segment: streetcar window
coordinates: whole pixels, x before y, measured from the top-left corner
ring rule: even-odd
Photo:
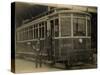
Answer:
[[[39,39],[41,36],[41,24],[39,22],[39,29],[38,27],[39,31]]]
[[[23,29],[22,33],[23,32],[22,40],[25,40],[25,30]]]
[[[70,36],[71,34],[71,18],[69,17],[62,17],[61,20],[61,36]]]
[[[42,22],[42,26],[44,26],[44,22]]]
[[[38,28],[36,28],[36,38],[38,38]]]
[[[59,23],[58,19],[55,19],[55,30],[54,28],[55,32],[55,37],[58,37],[59,35]]]
[[[21,31],[19,31],[19,39],[21,42]]]
[[[47,36],[47,22],[45,20],[44,24],[45,22],[45,36]]]
[[[51,27],[51,35],[53,38],[54,34],[54,20],[52,20],[50,21]]]
[[[41,32],[42,34],[42,27],[41,29],[42,23],[40,23],[39,26],[39,38],[43,37],[42,36]]]
[[[34,30],[34,38],[37,38],[38,37],[38,33],[37,24],[35,24],[34,27],[35,27]]]
[[[38,24],[36,24],[35,27],[35,38],[38,38]]]
[[[91,34],[91,27],[90,20],[87,20],[87,31],[89,37]]]
[[[42,22],[41,33],[42,36],[40,37],[44,38],[44,22]]]
[[[30,39],[33,39],[33,27],[30,27]]]
[[[26,37],[28,40],[28,27],[26,33]]]
[[[35,31],[35,27],[34,30],[34,39],[35,37],[35,33],[36,35]]]
[[[33,28],[31,27],[29,27],[29,39],[32,39],[33,37]]]
[[[21,38],[21,42],[23,39],[23,31],[21,29],[21,34],[20,32]]]
[[[24,37],[25,35],[24,39],[26,40],[27,39],[26,34],[27,36],[26,31],[26,27],[24,31]]]
[[[29,40],[30,38],[30,27],[28,32],[29,34]]]
[[[23,32],[22,40],[25,40],[25,29],[24,28],[22,32]]]
[[[44,38],[44,28],[43,26],[41,32],[42,30],[42,38]]]
[[[73,23],[73,30],[74,36],[85,36],[86,34],[86,19],[82,18],[74,18]]]
[[[28,26],[28,41],[30,39],[29,28]]]
[[[21,31],[19,31],[19,39],[21,42]]]

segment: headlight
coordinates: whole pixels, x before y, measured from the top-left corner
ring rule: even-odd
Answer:
[[[79,43],[82,43],[83,41],[84,40],[80,38],[79,41]]]
[[[31,45],[31,42],[27,42],[27,45]]]

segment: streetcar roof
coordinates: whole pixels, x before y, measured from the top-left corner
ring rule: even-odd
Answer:
[[[16,29],[19,30],[29,26],[33,25],[33,22],[35,25],[36,21],[38,24],[38,20],[45,21],[51,16],[58,14],[64,13],[69,14],[75,13],[78,14],[84,14],[90,16],[90,14],[86,12],[78,10],[60,10],[60,11],[57,9],[55,9],[52,13],[48,13],[51,11],[48,12],[44,12],[44,13],[33,18],[29,20],[25,23],[23,24],[19,27]],[[42,15],[44,16],[41,16]],[[35,20],[35,18],[36,18],[36,19]]]

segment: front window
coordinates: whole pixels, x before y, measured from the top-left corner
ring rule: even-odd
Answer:
[[[86,34],[86,19],[84,18],[74,18],[73,21],[73,32],[74,36],[85,36]]]

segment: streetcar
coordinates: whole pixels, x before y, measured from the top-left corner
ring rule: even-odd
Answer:
[[[29,52],[33,52],[34,53],[36,51],[32,51],[32,46],[36,46],[38,39],[40,39],[40,48],[41,56],[42,56],[44,61],[51,61],[52,64],[59,63],[63,64],[67,67],[73,65],[82,64],[91,63],[92,59],[91,41],[91,15],[88,13],[83,11],[77,10],[72,10],[57,8],[50,11],[44,13],[32,18],[32,19],[26,22],[21,26],[16,29],[16,42],[17,46],[21,46],[25,48],[25,49],[22,50],[27,53]]]

